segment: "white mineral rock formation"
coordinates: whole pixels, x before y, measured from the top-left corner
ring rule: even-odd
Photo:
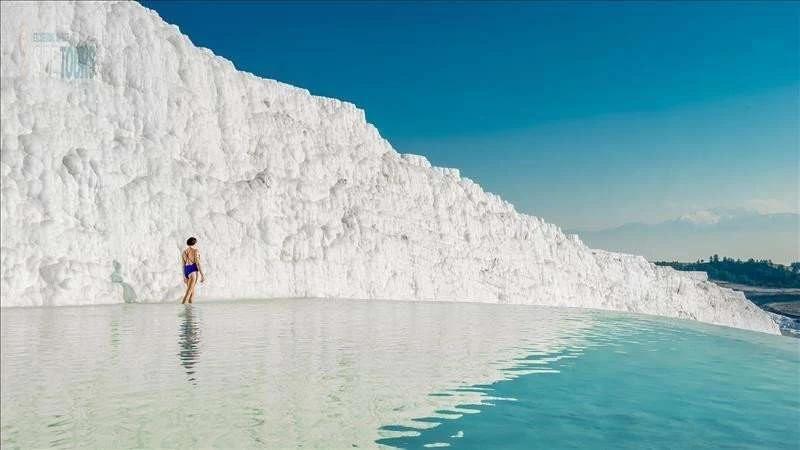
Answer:
[[[178,301],[183,289],[179,255],[187,236],[197,236],[208,279],[199,291],[200,298],[270,297],[341,297],[540,304],[609,309],[677,317],[774,333],[779,330],[769,316],[739,294],[691,275],[655,266],[641,257],[595,250],[538,218],[516,212],[513,206],[451,169],[434,167],[422,156],[398,154],[354,105],[236,70],[232,63],[193,43],[154,12],[134,2],[2,2],[1,164],[2,254],[1,306],[66,305],[131,301]]]

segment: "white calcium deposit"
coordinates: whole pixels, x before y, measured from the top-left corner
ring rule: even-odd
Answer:
[[[422,156],[398,154],[354,104],[312,95],[306,90],[238,71],[231,62],[193,45],[187,36],[138,3],[2,2],[2,138],[2,278],[0,288],[2,306],[65,305],[178,300],[184,290],[179,255],[188,236],[196,236],[208,281],[198,289],[198,298],[333,297],[532,304],[598,308],[662,315],[775,333],[779,330],[769,316],[739,294],[696,276],[649,264],[644,258],[587,248],[576,235],[567,236],[556,226],[524,214],[453,169],[434,167]]]

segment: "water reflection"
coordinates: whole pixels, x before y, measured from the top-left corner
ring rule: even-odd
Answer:
[[[196,385],[195,366],[198,360],[199,354],[200,335],[196,313],[191,304],[186,304],[180,313],[181,321],[179,336],[179,359],[186,372],[188,380]]]
[[[674,427],[686,426],[684,407],[693,405],[695,418],[712,406],[735,422],[720,421],[717,437],[735,427],[763,430],[745,425],[755,416],[762,426],[787,429],[800,407],[791,392],[797,392],[798,350],[780,337],[701,326],[572,309],[457,303],[285,299],[264,301],[235,301],[189,305],[143,304],[70,308],[8,308],[0,313],[0,448],[65,448],[374,448],[378,446],[419,447],[448,444],[464,447],[478,435],[471,432],[482,423],[504,423],[507,437],[530,431],[534,419],[540,432],[551,432],[570,439],[568,445],[538,445],[543,448],[578,448],[587,431],[585,417],[595,417],[615,405],[609,420],[635,417],[641,431],[660,432],[660,442],[668,442],[667,433],[689,436]],[[636,415],[641,405],[660,406],[658,399],[639,397],[638,403],[620,402],[633,390],[619,390],[637,384],[641,393],[660,393],[687,402],[671,409],[678,412],[661,426],[642,421],[662,417],[666,410],[649,411],[647,416]],[[752,410],[751,417],[738,417],[729,399],[735,399],[741,410]],[[702,368],[706,378],[692,378]],[[684,385],[695,389],[684,395]]]

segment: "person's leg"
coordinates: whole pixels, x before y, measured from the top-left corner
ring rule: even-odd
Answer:
[[[187,292],[188,296],[188,303],[190,303],[191,304],[193,299],[195,287],[196,286],[197,276],[198,272],[194,271],[196,272],[191,273],[189,277],[189,287]]]
[[[186,303],[189,297],[190,290],[191,288],[190,281],[189,279],[185,277],[184,280],[186,286],[186,290],[181,302],[182,304]]]

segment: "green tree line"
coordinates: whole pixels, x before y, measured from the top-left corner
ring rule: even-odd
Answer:
[[[778,288],[800,288],[800,261],[794,262],[788,266],[774,263],[770,260],[756,260],[752,258],[744,260],[725,257],[721,258],[716,254],[709,257],[708,261],[701,259],[692,263],[659,261],[654,263],[663,266],[669,266],[681,271],[705,271],[711,280],[755,286]]]

